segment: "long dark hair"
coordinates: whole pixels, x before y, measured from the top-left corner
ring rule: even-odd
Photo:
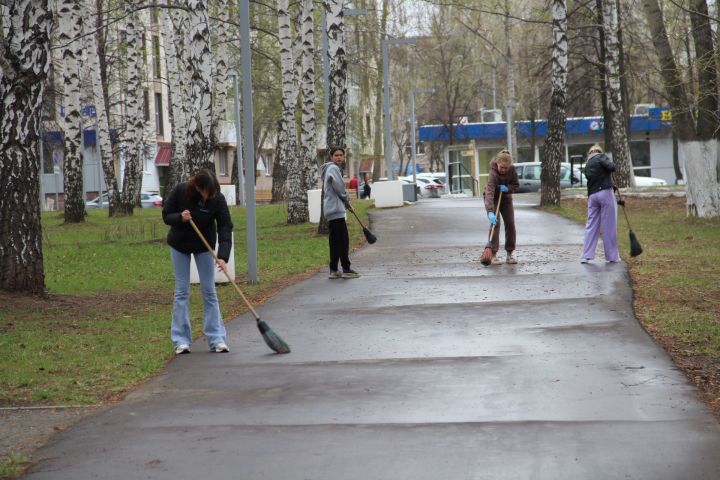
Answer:
[[[339,146],[335,146],[330,149],[329,154],[330,159],[332,159],[332,157],[336,151],[342,151],[343,155],[344,154],[346,153],[344,148]]]
[[[187,181],[187,189],[186,191],[188,198],[195,198],[200,196],[200,190],[204,190],[208,192],[208,198],[214,198],[220,191],[220,186],[214,173],[208,169],[201,169]]]

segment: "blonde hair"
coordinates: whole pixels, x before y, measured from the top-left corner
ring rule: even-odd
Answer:
[[[504,149],[503,148],[493,159],[497,164],[512,165],[513,161],[513,159],[509,151]]]
[[[588,155],[590,155],[594,153],[600,153],[600,154],[604,153],[603,150],[603,148],[598,144],[594,144],[588,151]]]

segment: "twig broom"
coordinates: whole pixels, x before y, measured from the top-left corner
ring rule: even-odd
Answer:
[[[230,281],[249,309],[255,317],[257,326],[266,344],[275,352],[281,354],[290,353],[290,347],[264,322],[246,297],[224,268],[222,269],[229,282]],[[209,244],[201,232],[191,218],[190,223],[193,228],[217,263],[218,258],[214,250]]]
[[[373,244],[377,241],[377,237],[366,227],[365,226],[356,214],[354,210],[350,210],[351,212],[355,217],[362,228],[363,229],[363,233],[366,239],[369,244]]]
[[[633,257],[639,256],[643,251],[642,247],[634,232],[631,227],[626,210],[625,206],[625,202],[620,195],[620,191],[617,187],[613,187],[618,195],[620,202],[628,227],[629,232],[630,250],[630,256]]]
[[[480,258],[480,262],[485,266],[489,266],[493,258],[492,245],[492,239],[494,231],[496,224],[493,224],[490,230],[489,239],[482,254]],[[495,214],[496,218],[499,213],[500,206],[503,192],[501,191],[499,196]]]

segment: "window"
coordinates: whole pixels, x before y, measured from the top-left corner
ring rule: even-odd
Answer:
[[[528,165],[524,167],[523,176],[524,179],[535,180],[540,180],[540,169],[541,169],[540,165]]]
[[[143,105],[144,113],[144,119],[146,122],[149,121],[150,117],[149,93],[147,89],[146,88],[144,91],[144,101]]]
[[[161,78],[161,64],[160,47],[160,43],[159,36],[153,35],[152,39],[153,53],[153,62],[154,76],[157,80]]]
[[[631,161],[633,168],[635,176],[651,176],[651,172],[650,165],[651,167],[650,154],[650,144],[646,141],[642,141],[638,142],[631,142],[630,146]]]
[[[227,149],[220,149],[219,152],[219,175],[221,176],[225,176],[227,175],[228,167]]]
[[[162,94],[155,92],[155,115],[156,131],[156,135],[160,136],[164,136],[163,110]]]

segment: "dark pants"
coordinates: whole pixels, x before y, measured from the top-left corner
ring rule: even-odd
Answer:
[[[511,198],[503,198],[501,204],[496,226],[493,233],[492,240],[492,249],[493,253],[497,253],[499,249],[499,235],[502,222],[505,222],[505,250],[510,253],[515,250],[516,237],[516,233],[513,202]]]
[[[328,221],[329,230],[330,270],[334,271],[338,271],[338,262],[340,262],[344,271],[350,270],[349,249],[349,236],[345,219],[342,218]]]

